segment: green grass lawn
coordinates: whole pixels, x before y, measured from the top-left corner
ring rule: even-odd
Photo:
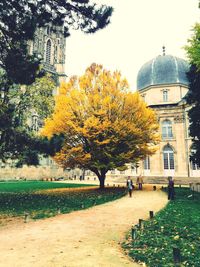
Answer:
[[[181,260],[182,264],[177,266],[200,267],[200,194],[195,192],[194,200],[192,197],[188,198],[191,192],[188,188],[176,188],[176,197],[175,201],[170,201],[168,205],[153,218],[155,219],[144,222],[144,229],[136,231],[138,234],[135,241],[132,241],[130,236],[123,246],[130,256],[137,261],[145,262],[150,267],[166,267],[175,266],[173,262],[173,255],[172,248],[177,247],[181,249]]]
[[[58,209],[60,213],[68,213],[72,211],[88,208],[92,206],[97,205],[120,198],[126,194],[126,188],[106,188],[105,190],[93,189],[89,189],[83,188],[84,185],[60,183],[44,182],[17,182],[15,183],[10,183],[0,184],[0,217],[3,218],[6,216],[22,216],[26,213],[28,213],[32,219],[36,219],[54,216],[58,213]],[[72,188],[81,187],[77,190],[62,191],[57,191],[53,192],[49,191],[45,192],[45,189],[62,188],[66,188],[68,187]],[[1,219],[1,223],[3,223],[3,219]]]
[[[84,187],[89,185],[87,184],[82,184],[64,183],[49,182],[43,181],[17,181],[15,182],[1,182],[0,185],[0,193],[3,192],[31,192],[39,190],[51,189],[58,188],[71,188]]]

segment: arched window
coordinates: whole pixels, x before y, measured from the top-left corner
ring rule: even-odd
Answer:
[[[173,149],[169,146],[165,146],[163,150],[163,159],[164,169],[167,170],[174,170],[174,154]]]
[[[39,120],[38,115],[34,114],[33,116],[32,114],[32,130],[38,132],[39,130]]]
[[[51,64],[51,45],[52,47],[51,43],[50,39],[49,39],[46,44],[46,62],[47,64]]]
[[[173,138],[172,127],[172,122],[170,120],[166,120],[162,122],[162,138],[164,139],[168,139]]]
[[[150,159],[148,155],[144,160],[143,162],[144,166],[144,170],[150,170]]]
[[[163,102],[167,102],[168,100],[168,90],[163,90]]]

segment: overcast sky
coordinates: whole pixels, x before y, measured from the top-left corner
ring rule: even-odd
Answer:
[[[143,64],[162,53],[162,46],[166,45],[166,53],[187,59],[183,47],[187,43],[187,39],[191,36],[192,32],[191,30],[195,22],[200,22],[200,9],[198,9],[198,0],[107,0],[97,0],[93,2],[101,4],[105,4],[113,6],[114,10],[110,24],[104,29],[92,35],[88,35],[74,31],[71,36],[66,41],[66,73],[68,76],[75,75],[81,75],[90,64],[94,62],[102,65],[109,70],[120,70],[122,75],[126,77],[132,90],[136,90],[136,80],[138,71]]]

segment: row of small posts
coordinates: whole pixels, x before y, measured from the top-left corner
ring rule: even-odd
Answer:
[[[140,229],[140,230],[144,229],[144,221],[143,219],[139,219],[138,224],[138,225],[132,227],[131,233],[132,237],[132,240],[136,240],[137,238],[137,230]],[[172,248],[173,252],[173,257],[174,263],[179,265],[181,262],[181,252],[179,248],[175,247]],[[154,212],[153,211],[149,211],[149,218],[152,219],[153,219],[154,215]],[[161,227],[161,232],[163,232],[163,227]]]

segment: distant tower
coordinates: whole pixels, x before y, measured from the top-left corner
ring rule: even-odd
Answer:
[[[65,71],[65,52],[66,44],[64,35],[64,31],[63,27],[59,26],[48,25],[47,27],[42,28],[38,28],[35,33],[35,36],[33,41],[29,42],[29,53],[32,54],[36,54],[36,55],[41,57],[42,59],[43,68],[48,72],[52,74],[56,80],[58,85],[59,85],[61,81],[65,80],[66,76]]]

